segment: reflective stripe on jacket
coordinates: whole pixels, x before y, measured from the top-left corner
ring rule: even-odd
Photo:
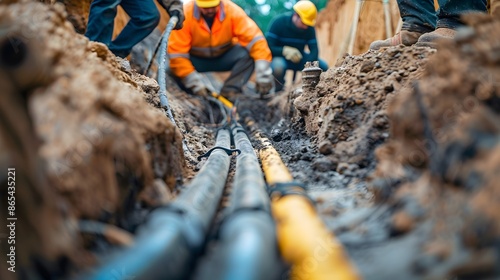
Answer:
[[[195,5],[195,1],[190,1],[184,5],[185,20],[183,28],[179,30],[173,30],[170,36],[168,44],[168,52],[170,60],[170,68],[174,75],[183,78],[192,73],[195,69],[189,59],[189,55],[211,58],[219,56],[228,51],[231,47],[237,43],[248,49],[251,57],[255,60],[262,60],[271,61],[271,52],[263,34],[254,21],[246,15],[244,11],[238,6],[232,2],[226,0],[222,0],[211,30],[203,18],[198,7]]]

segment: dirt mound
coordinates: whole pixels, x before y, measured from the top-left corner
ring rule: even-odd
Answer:
[[[420,256],[414,261],[414,266],[419,273],[427,275],[476,275],[498,269],[498,252],[494,245],[500,238],[500,183],[500,142],[498,136],[500,132],[500,38],[490,35],[500,28],[500,23],[485,15],[468,18],[471,27],[458,31],[456,42],[443,44],[437,54],[428,61],[425,73],[416,86],[399,95],[389,107],[388,112],[391,125],[391,140],[377,151],[378,164],[372,185],[379,201],[387,201],[395,208],[391,226],[396,234],[407,233],[425,222],[430,224],[432,228],[427,239],[421,246]],[[409,209],[421,209],[416,212]]]
[[[19,220],[31,221],[25,232],[34,233],[29,239],[54,248],[62,247],[62,235],[78,245],[78,237],[74,235],[76,219],[96,219],[132,230],[135,221],[130,218],[139,201],[150,207],[164,202],[165,185],[172,189],[181,181],[184,166],[181,133],[165,116],[163,111],[155,108],[147,103],[158,90],[156,82],[133,73],[110,53],[104,45],[90,42],[84,37],[75,33],[72,25],[65,21],[66,13],[61,5],[50,6],[30,1],[18,1],[21,3],[0,7],[1,53],[2,107],[2,133],[3,141],[1,166],[16,166],[22,176],[30,179],[19,182],[18,189],[32,189],[34,193],[19,191],[17,201],[30,202],[18,216]],[[35,245],[28,248],[25,256],[36,254],[49,258],[49,251],[41,251]],[[61,219],[73,230],[60,230]],[[2,198],[6,188],[7,184],[2,184]],[[27,239],[19,242],[29,243]]]
[[[396,47],[383,52],[369,52],[361,56],[346,56],[333,68],[322,74],[319,84],[313,89],[306,89],[294,102],[295,107],[304,119],[306,131],[316,139],[320,153],[327,155],[336,165],[355,164],[359,167],[366,167],[373,162],[373,150],[389,136],[389,123],[386,110],[387,103],[411,81],[422,75],[422,66],[426,60],[434,51],[427,48],[413,48]]]

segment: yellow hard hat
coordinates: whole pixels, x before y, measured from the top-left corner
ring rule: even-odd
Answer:
[[[298,14],[301,20],[304,24],[312,27],[314,26],[316,22],[317,10],[315,5],[311,1],[305,0],[301,0],[296,3],[293,7],[294,11]]]
[[[220,4],[220,0],[196,0],[196,5],[201,8],[212,8],[218,6]]]

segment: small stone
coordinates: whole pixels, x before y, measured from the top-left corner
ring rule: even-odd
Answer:
[[[363,62],[360,69],[358,70],[362,73],[366,73],[372,71],[375,66],[375,62],[371,60],[366,60],[368,61]]]
[[[390,92],[394,91],[394,87],[391,83],[390,85],[386,85],[384,88],[384,89],[386,93],[390,93]]]
[[[331,142],[327,140],[325,140],[320,143],[318,147],[320,153],[324,155],[328,155],[333,153],[333,146]]]
[[[392,218],[392,227],[394,232],[399,235],[399,234],[403,234],[408,232],[412,230],[413,229],[415,225],[415,221],[407,212],[403,211],[399,211],[393,215]]]
[[[322,158],[317,158],[313,160],[312,165],[313,169],[314,169],[321,172],[326,172],[334,169],[335,167],[333,162],[329,159],[325,157],[320,157]]]
[[[338,173],[342,174],[349,169],[349,164],[344,162],[340,163],[339,163],[336,170]]]
[[[305,153],[301,155],[300,159],[306,161],[311,161],[313,158],[311,154],[309,153]]]
[[[273,141],[278,142],[280,142],[282,140],[283,136],[283,132],[279,129],[274,129],[271,133],[271,137]]]

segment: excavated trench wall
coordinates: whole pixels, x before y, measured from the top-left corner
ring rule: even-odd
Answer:
[[[42,266],[65,259],[86,259],[77,231],[76,222],[80,219],[97,219],[106,223],[122,225],[132,204],[142,202],[147,208],[165,203],[169,193],[183,177],[184,162],[181,133],[165,116],[164,112],[147,103],[158,90],[158,85],[155,81],[131,72],[102,44],[90,42],[84,36],[76,34],[73,27],[66,19],[67,15],[60,4],[48,5],[30,1],[20,1],[16,4],[0,5],[0,41],[1,119],[0,126],[2,139],[0,167],[15,166],[19,173],[17,200],[20,206],[17,217],[20,221],[19,240],[19,254],[25,257],[18,262],[19,269],[33,267],[37,260],[48,260]],[[68,268],[62,265],[48,266],[49,273]],[[2,183],[1,190],[3,200],[7,185]],[[6,263],[2,254],[2,274]],[[3,221],[5,211],[1,211]]]
[[[335,67],[322,74],[319,84],[313,88],[304,87],[304,93],[295,99],[296,124],[305,124],[306,131],[317,143],[319,152],[327,156],[337,167],[338,172],[351,172],[363,167],[374,172],[368,177],[370,190],[374,193],[377,205],[388,208],[391,222],[385,227],[394,240],[419,232],[422,240],[418,248],[412,248],[411,266],[418,279],[428,277],[433,279],[468,276],[478,280],[481,275],[498,275],[498,242],[500,235],[500,208],[500,176],[500,115],[500,38],[494,35],[500,28],[500,20],[484,15],[469,15],[465,19],[469,26],[459,31],[455,41],[443,42],[437,52],[428,48],[408,47],[393,47],[355,57],[345,55]]]

